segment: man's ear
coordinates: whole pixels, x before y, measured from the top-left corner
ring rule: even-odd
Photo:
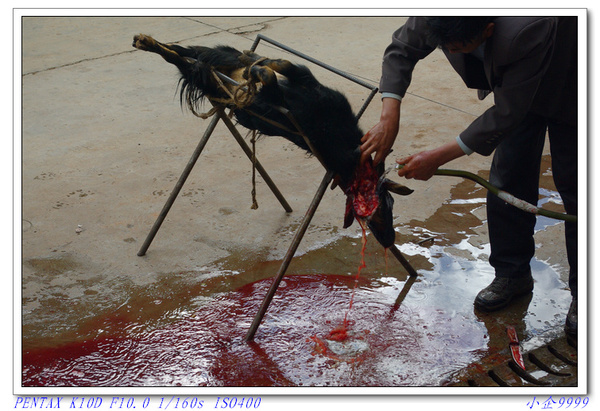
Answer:
[[[484,39],[491,37],[494,31],[495,25],[493,22],[490,22],[485,28],[483,32],[483,35]]]

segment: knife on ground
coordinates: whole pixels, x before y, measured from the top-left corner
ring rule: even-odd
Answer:
[[[525,366],[521,352],[520,346],[515,328],[512,326],[508,326],[506,330],[509,338],[509,345],[513,359],[523,370],[525,370]]]

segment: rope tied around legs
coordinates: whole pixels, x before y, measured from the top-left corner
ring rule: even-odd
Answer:
[[[264,57],[257,60],[245,69],[243,76],[245,80],[237,84],[231,86],[231,89],[225,85],[214,69],[211,69],[211,73],[220,89],[226,93],[228,97],[224,98],[213,97],[208,99],[215,105],[223,105],[229,107],[233,107],[237,109],[242,109],[252,104],[255,96],[258,92],[257,83],[250,78],[249,73],[252,67],[267,59]],[[198,113],[195,109],[192,104],[188,104],[193,114],[203,119],[206,119],[214,115],[217,109],[214,107],[209,111],[205,113]]]
[[[252,202],[251,209],[258,209],[258,206],[256,194],[256,130],[251,130],[252,138],[251,136],[252,152],[252,188],[251,192],[252,198]]]
[[[231,87],[227,87],[214,69],[211,69],[211,73],[218,86],[227,96],[226,98],[208,97],[213,106],[212,109],[204,113],[198,113],[195,108],[195,104],[188,100],[188,106],[194,115],[203,119],[207,119],[213,116],[220,108],[224,106],[238,109],[242,109],[252,104],[258,91],[257,83],[251,79],[249,75],[251,68],[267,59],[265,57],[258,59],[244,70],[243,76],[245,80],[240,83],[231,85]],[[252,188],[251,192],[252,198],[252,202],[251,209],[258,209],[258,204],[256,194],[256,165],[257,161],[256,154],[256,146],[257,134],[256,130],[250,130],[252,153],[251,159],[252,165]],[[233,110],[229,114],[230,118],[233,114]]]

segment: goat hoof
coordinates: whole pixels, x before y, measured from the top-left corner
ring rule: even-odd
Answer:
[[[151,50],[156,46],[156,42],[152,37],[142,34],[141,34],[134,36],[134,37],[132,46],[140,50],[147,51]]]

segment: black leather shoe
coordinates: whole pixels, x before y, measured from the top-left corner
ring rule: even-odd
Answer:
[[[577,298],[575,297],[572,301],[566,318],[565,327],[565,331],[568,335],[577,338]]]
[[[493,311],[498,310],[508,305],[512,299],[529,294],[533,289],[533,279],[530,273],[529,275],[519,278],[512,278],[496,277],[490,285],[479,292],[474,302],[475,307],[482,311]]]

